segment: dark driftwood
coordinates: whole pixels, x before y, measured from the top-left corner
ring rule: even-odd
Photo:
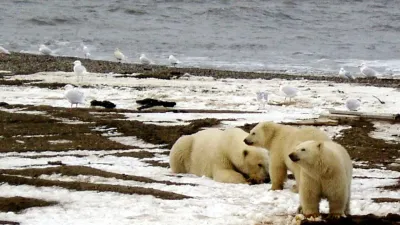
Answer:
[[[176,102],[172,102],[159,100],[150,98],[145,98],[147,99],[137,100],[136,103],[142,105],[137,109],[140,110],[157,106],[170,107],[174,107],[176,104]]]
[[[394,123],[400,122],[400,114],[391,114],[383,113],[379,114],[375,113],[371,113],[355,111],[345,111],[341,110],[329,109],[330,114],[322,116],[324,117],[332,119],[336,119],[353,121],[362,119],[373,120],[383,120],[387,121],[396,122]]]
[[[338,120],[336,120],[325,118],[319,118],[315,119],[311,119],[295,121],[287,122],[282,122],[279,124],[292,125],[299,125],[316,126],[336,126],[339,124]]]

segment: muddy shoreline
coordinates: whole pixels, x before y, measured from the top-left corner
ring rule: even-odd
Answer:
[[[163,65],[145,65],[129,63],[120,63],[111,61],[95,60],[72,57],[38,55],[22,53],[13,53],[9,55],[0,55],[0,70],[11,71],[12,75],[30,74],[47,71],[60,71],[71,72],[73,67],[72,63],[76,60],[80,60],[89,72],[104,73],[113,73],[122,74],[129,77],[131,75],[137,73],[142,73],[135,78],[147,78],[170,79],[179,77],[186,73],[196,76],[207,76],[221,79],[223,78],[246,79],[277,79],[296,80],[303,79],[321,81],[327,81],[339,83],[349,83],[347,82],[380,87],[387,87],[400,88],[400,79],[386,79],[364,78],[360,78],[350,81],[346,79],[335,76],[325,76],[293,75],[283,74],[272,72],[247,72],[199,68],[176,68]]]

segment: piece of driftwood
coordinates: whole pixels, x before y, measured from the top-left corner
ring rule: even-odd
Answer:
[[[346,119],[352,121],[361,119],[378,120],[383,120],[395,122],[400,122],[400,114],[394,114],[380,113],[382,114],[375,113],[371,113],[356,111],[347,111],[341,110],[329,109],[330,114],[326,115],[324,115],[324,117],[332,119]]]
[[[158,106],[167,107],[174,107],[176,104],[176,102],[165,101],[149,98],[145,98],[147,99],[137,100],[136,103],[142,105],[136,109],[140,110],[145,109],[147,108],[150,108]]]
[[[290,125],[297,125],[316,126],[336,126],[339,124],[338,120],[331,119],[327,118],[319,118],[315,119],[312,119],[302,120],[287,122],[282,122],[279,124]]]
[[[4,102],[0,102],[0,107],[6,106],[10,105],[8,103]]]
[[[105,100],[107,101],[101,101],[93,100],[91,101],[91,105],[92,107],[96,106],[100,106],[108,109],[112,109],[116,107],[116,104],[112,103],[112,102]]]

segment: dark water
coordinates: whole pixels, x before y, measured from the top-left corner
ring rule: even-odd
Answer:
[[[71,0],[55,0],[51,1],[33,0],[1,0],[0,5],[0,45],[12,51],[21,51],[37,52],[40,44],[46,43],[60,55],[83,56],[81,49],[83,44],[90,47],[92,58],[114,60],[113,53],[116,46],[129,57],[129,61],[136,61],[142,52],[157,63],[166,64],[168,55],[173,54],[183,62],[183,66],[211,67],[258,71],[265,70],[283,70],[288,72],[309,73],[336,73],[342,66],[351,71],[359,71],[356,67],[363,61],[380,71],[390,68],[400,72],[400,5],[399,1],[379,0],[370,1],[340,0],[325,1],[315,0],[228,1],[220,0],[207,0],[203,1],[183,0],[158,1],[154,0],[95,0],[91,1]]]

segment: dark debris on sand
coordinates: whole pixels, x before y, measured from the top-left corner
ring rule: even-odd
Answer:
[[[393,214],[389,213],[388,215],[382,217],[371,214],[365,215],[360,216],[360,215],[349,216],[345,218],[335,219],[327,219],[323,221],[313,221],[303,220],[300,225],[399,225],[400,223],[400,215],[398,214]]]
[[[35,207],[42,207],[51,206],[57,204],[57,202],[51,202],[38,199],[21,197],[17,196],[15,197],[10,197],[8,198],[4,197],[0,197],[0,212],[20,212],[28,208]]]

